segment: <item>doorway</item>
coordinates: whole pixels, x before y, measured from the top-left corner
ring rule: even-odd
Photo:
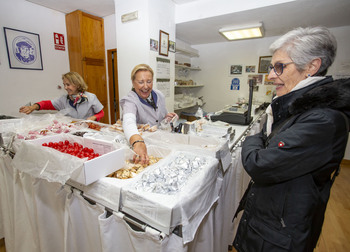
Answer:
[[[109,110],[110,112],[111,124],[115,124],[118,119],[120,118],[119,103],[119,90],[118,86],[117,55],[117,50],[115,49],[109,49],[111,50],[107,50],[108,72],[109,86],[109,95],[110,105]]]

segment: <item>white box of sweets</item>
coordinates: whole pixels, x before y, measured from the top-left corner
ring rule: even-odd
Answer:
[[[88,185],[103,177],[104,177],[125,166],[124,155],[124,149],[119,149],[110,142],[80,137],[68,134],[60,134],[32,140],[23,141],[16,154],[14,160],[15,165],[22,171],[27,172],[36,177],[40,177],[48,180],[48,181],[64,183],[68,180],[79,184]],[[42,145],[42,144],[57,143],[65,144],[65,140],[74,146],[74,142],[79,150],[78,144],[85,148],[90,149],[90,154],[92,151],[100,155],[89,160],[86,158],[80,158]]]
[[[67,183],[83,191],[84,196],[101,204],[114,211],[119,211],[120,204],[121,198],[121,192],[122,188],[131,183],[134,183],[135,180],[144,173],[156,166],[158,162],[154,163],[154,159],[165,159],[172,151],[171,149],[163,148],[158,146],[148,145],[147,148],[148,156],[150,154],[151,164],[143,169],[140,173],[134,174],[131,177],[122,179],[115,177],[105,177],[100,179],[94,183],[88,186],[78,186],[70,181]],[[138,165],[133,164],[132,160],[134,153],[129,149],[125,149],[125,155],[124,160],[126,160],[124,170],[134,167]]]

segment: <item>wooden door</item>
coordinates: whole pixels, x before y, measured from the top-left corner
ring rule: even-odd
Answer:
[[[117,50],[115,49],[110,49],[112,50],[107,50],[107,56],[109,87],[109,94],[110,106],[109,108],[110,112],[111,124],[114,124],[119,118],[120,120],[119,101],[119,93],[118,82],[117,61]]]
[[[105,59],[105,55],[104,32],[104,22],[103,18],[101,18],[82,12],[82,16],[81,37],[82,41],[81,42],[82,46],[81,48],[83,57],[95,59]]]
[[[96,95],[104,107],[105,116],[100,121],[104,123],[109,123],[107,87],[106,76],[105,50],[104,39],[104,22],[103,18],[97,17],[78,10],[66,15],[67,38],[68,44],[70,66],[70,70],[78,72],[84,79],[88,86],[88,91]]]
[[[105,62],[91,59],[84,59],[83,70],[83,77],[88,86],[88,91],[95,94],[104,107],[103,108],[105,115],[100,122],[109,124],[108,109],[108,104],[107,95],[106,90],[107,92],[106,71]]]

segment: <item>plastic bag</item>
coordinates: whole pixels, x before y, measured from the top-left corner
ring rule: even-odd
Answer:
[[[35,144],[28,141],[20,140],[16,140],[14,144],[17,150],[12,162],[13,167],[21,171],[29,174],[37,178],[41,178],[45,179],[50,182],[58,182],[64,184],[70,178],[72,173],[76,170],[83,167],[84,162],[88,159],[81,159],[71,155],[64,153],[59,152],[55,149],[42,147],[41,145]]]

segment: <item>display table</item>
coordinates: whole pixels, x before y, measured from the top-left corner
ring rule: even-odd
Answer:
[[[93,197],[86,191],[78,186],[49,182],[45,179],[34,177],[13,167],[12,157],[0,150],[0,213],[3,235],[5,239],[7,251],[12,252],[65,251],[69,252],[76,251],[126,251],[227,251],[228,246],[233,242],[235,225],[232,221],[233,215],[249,178],[244,171],[240,159],[240,148],[238,140],[248,134],[255,134],[261,127],[260,122],[256,121],[243,129],[241,125],[239,127],[243,135],[236,135],[235,143],[230,154],[232,162],[225,171],[221,169],[219,163],[213,164],[213,169],[217,169],[215,181],[217,188],[217,197],[212,196],[208,204],[200,207],[196,201],[190,208],[199,210],[203,214],[196,215],[198,225],[186,225],[186,222],[191,223],[192,219],[188,218],[168,234],[123,212],[105,205],[104,200],[100,200],[98,194]],[[183,227],[191,228],[192,230],[184,232]],[[94,184],[88,186],[93,188]]]

